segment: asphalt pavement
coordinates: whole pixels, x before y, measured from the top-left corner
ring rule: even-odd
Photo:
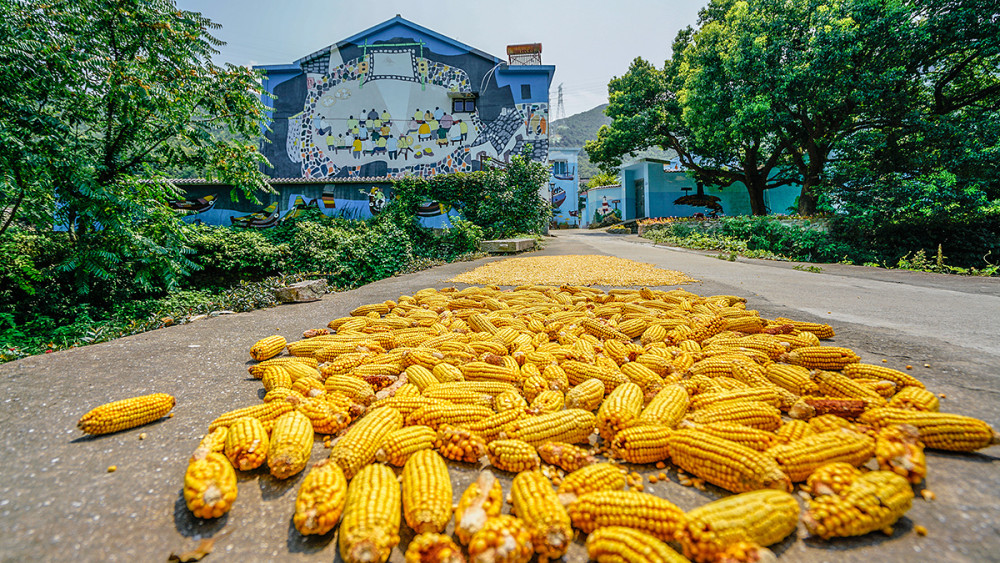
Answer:
[[[240,476],[239,496],[231,513],[214,521],[201,521],[189,515],[180,492],[187,460],[212,419],[224,411],[256,403],[262,395],[261,384],[247,375],[248,349],[259,338],[276,333],[295,341],[305,329],[322,327],[361,304],[393,299],[426,287],[447,287],[448,279],[495,257],[387,279],[315,302],[210,318],[96,345],[0,364],[0,454],[0,561],[164,561],[170,553],[193,549],[201,538],[216,537],[215,550],[205,561],[337,561],[335,533],[303,539],[291,525],[295,495],[304,473],[283,482],[269,477],[266,467]],[[546,248],[534,255],[609,254],[679,270],[701,281],[684,287],[699,294],[740,294],[766,318],[781,316],[833,324],[838,334],[831,344],[853,348],[866,361],[906,369],[942,397],[942,410],[975,416],[1000,428],[1000,280],[823,264],[821,273],[793,270],[794,263],[739,259],[732,263],[707,253],[657,247],[637,237],[582,231],[555,231]],[[866,561],[1000,561],[1000,446],[969,454],[929,453],[927,487],[937,500],[918,499],[890,537],[877,533],[859,538],[825,542],[806,538],[803,531],[773,547],[781,562]],[[75,426],[80,416],[103,402],[155,392],[171,393],[177,400],[174,416],[140,428],[100,437],[85,437]],[[646,489],[688,510],[720,496],[717,490],[701,491],[680,485],[672,471],[668,483],[646,484]],[[456,500],[479,468],[472,465],[449,464]],[[587,560],[579,538],[566,560]],[[328,452],[318,443],[312,461],[323,459]],[[917,524],[928,528],[926,538],[913,532]],[[411,536],[404,523],[401,530],[404,545]],[[395,550],[391,560],[403,561],[401,550]]]

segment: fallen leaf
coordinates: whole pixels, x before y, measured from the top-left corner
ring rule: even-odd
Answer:
[[[215,542],[215,538],[207,538],[202,540],[194,550],[184,552],[179,555],[172,552],[168,558],[168,562],[175,562],[186,563],[199,561],[211,553]]]

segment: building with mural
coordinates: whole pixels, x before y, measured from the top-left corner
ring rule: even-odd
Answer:
[[[549,148],[550,175],[549,184],[550,199],[552,206],[552,224],[559,225],[580,226],[579,209],[579,195],[578,157],[581,147]]]
[[[436,174],[477,171],[490,159],[506,161],[513,155],[526,154],[540,163],[548,160],[548,94],[555,67],[541,64],[541,44],[509,45],[506,61],[397,16],[289,64],[257,66],[264,74],[265,103],[272,107],[261,150],[273,167],[266,170],[279,194],[251,213],[237,209],[225,198],[202,201],[216,186],[187,183],[188,201],[177,204],[206,211],[188,219],[218,224],[269,223],[283,219],[298,206],[313,206],[330,215],[349,213],[352,218],[370,218],[391,195],[391,180],[407,175],[432,176]],[[427,226],[447,226],[447,216],[456,210],[443,210],[428,201],[420,213],[426,217],[441,217]]]

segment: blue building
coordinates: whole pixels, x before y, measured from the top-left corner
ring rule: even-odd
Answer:
[[[558,225],[580,226],[578,158],[581,147],[549,148],[550,175],[549,184],[550,198],[553,212],[552,223]]]

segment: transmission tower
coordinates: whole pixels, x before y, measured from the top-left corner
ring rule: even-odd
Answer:
[[[557,90],[557,100],[556,119],[562,119],[566,117],[565,112],[563,96],[563,85],[564,84],[560,83]]]

